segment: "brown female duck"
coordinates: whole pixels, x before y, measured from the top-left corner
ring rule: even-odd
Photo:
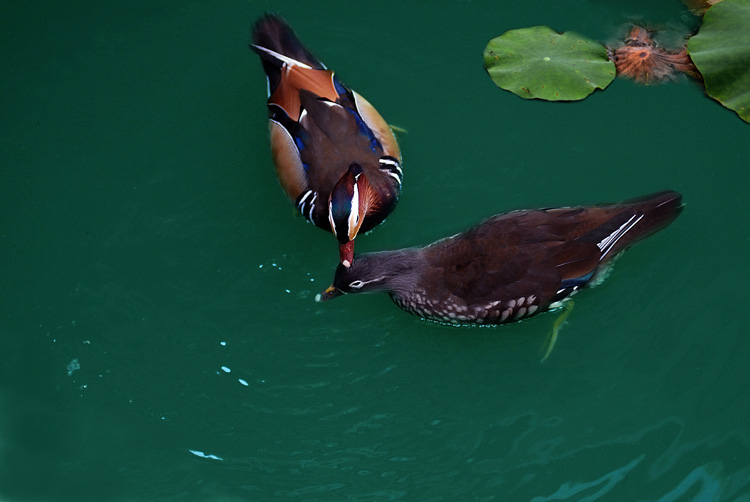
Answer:
[[[516,211],[492,217],[464,232],[423,247],[358,255],[351,267],[338,266],[332,286],[315,298],[320,302],[344,293],[387,292],[400,308],[424,318],[457,323],[504,323],[526,318],[554,307],[597,278],[615,256],[631,245],[670,224],[682,210],[681,195],[670,190],[615,204]]]

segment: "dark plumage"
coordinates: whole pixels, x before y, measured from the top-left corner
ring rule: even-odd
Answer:
[[[462,323],[504,323],[528,317],[549,309],[591,282],[616,255],[631,245],[670,224],[682,210],[681,195],[670,190],[615,204],[516,211],[492,217],[464,232],[423,247],[358,255],[351,268],[338,266],[332,286],[317,297],[319,301],[335,297],[342,293],[387,292],[400,307],[411,313],[435,320]]]
[[[395,207],[400,193],[402,176],[400,151],[395,138],[386,122],[364,98],[346,87],[305,47],[287,24],[277,16],[265,15],[255,23],[251,48],[259,55],[268,80],[268,100],[270,137],[273,159],[281,185],[298,210],[310,221],[319,227],[334,233],[340,245],[340,259],[346,266],[353,260],[353,240],[359,232],[366,232],[382,222]]]

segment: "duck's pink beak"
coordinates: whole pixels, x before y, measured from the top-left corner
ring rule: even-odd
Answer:
[[[353,252],[354,242],[355,241],[351,240],[344,244],[340,244],[340,262],[345,266],[343,267],[349,268],[353,262]]]

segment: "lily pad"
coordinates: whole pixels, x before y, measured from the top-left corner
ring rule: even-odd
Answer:
[[[702,75],[708,95],[717,100],[726,107],[734,111],[746,122],[750,122],[750,0],[724,0],[708,9],[699,32],[688,41],[688,51],[693,62]]]
[[[493,81],[501,88],[507,90],[527,99],[535,98],[553,101],[564,101],[581,100],[598,88],[603,90],[615,77],[615,64],[608,59],[606,47],[597,42],[573,32],[560,34],[545,26],[536,26],[530,28],[511,30],[496,38],[490,40],[484,51],[484,65]]]

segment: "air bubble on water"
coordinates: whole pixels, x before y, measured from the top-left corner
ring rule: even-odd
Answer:
[[[66,368],[69,376],[70,376],[76,371],[80,369],[80,365],[78,359],[74,358],[67,366]]]

